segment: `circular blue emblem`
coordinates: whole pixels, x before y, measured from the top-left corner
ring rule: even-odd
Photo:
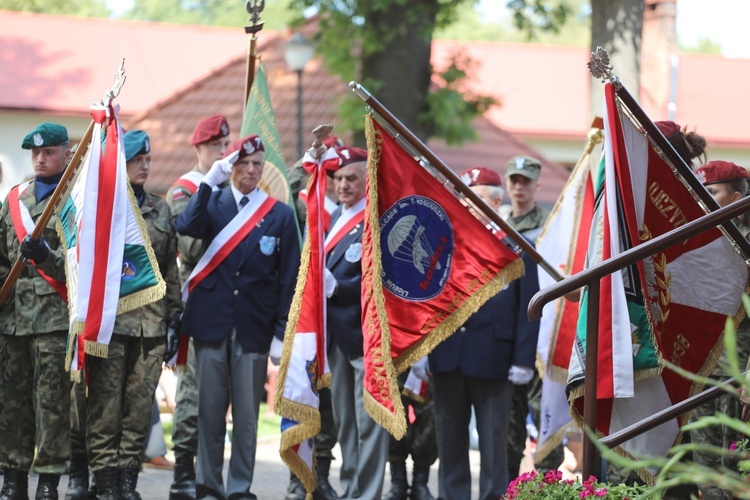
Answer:
[[[124,259],[123,261],[121,279],[125,281],[131,280],[136,277],[138,270],[134,263],[130,260]]]
[[[433,200],[422,196],[409,196],[399,200],[380,217],[382,260],[383,271],[382,278],[384,288],[402,299],[413,301],[421,301],[428,300],[438,295],[443,289],[449,277],[454,249],[453,231],[450,221],[442,207]]]

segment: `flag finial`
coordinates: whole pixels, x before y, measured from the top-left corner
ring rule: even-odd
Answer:
[[[622,85],[621,84],[619,77],[613,73],[613,67],[610,63],[609,55],[603,47],[597,46],[596,50],[591,52],[590,61],[586,64],[592,76],[598,79],[603,83],[610,82],[618,88]]]

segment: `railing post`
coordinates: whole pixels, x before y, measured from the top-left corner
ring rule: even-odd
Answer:
[[[587,299],[588,306],[586,322],[586,347],[584,389],[584,423],[590,429],[594,436],[596,435],[597,402],[598,348],[600,278],[588,282]],[[583,464],[583,478],[586,479],[594,474],[598,454],[595,441],[584,433]]]

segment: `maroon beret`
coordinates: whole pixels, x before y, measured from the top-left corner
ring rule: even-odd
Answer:
[[[249,135],[231,143],[225,155],[225,158],[236,151],[240,152],[238,159],[241,159],[258,151],[266,151],[259,136],[257,135]]]
[[[664,136],[664,137],[668,139],[681,131],[681,126],[672,121],[658,121],[654,123],[659,129]]]
[[[702,184],[706,185],[718,183],[730,182],[741,179],[749,179],[750,175],[746,169],[731,162],[716,160],[708,163],[697,170],[696,175]]]
[[[222,115],[214,115],[212,116],[201,119],[196,126],[192,135],[191,144],[195,145],[228,136],[230,132],[229,126],[226,118]]]
[[[502,181],[501,176],[497,172],[485,167],[473,167],[461,173],[460,177],[463,182],[469,186],[487,185],[494,186],[502,186]]]
[[[339,169],[350,164],[358,162],[367,162],[367,151],[361,148],[344,146],[340,146],[334,150],[339,157]]]
[[[335,148],[344,146],[344,142],[339,137],[335,136],[328,136],[322,141],[325,146],[330,149],[335,149]]]

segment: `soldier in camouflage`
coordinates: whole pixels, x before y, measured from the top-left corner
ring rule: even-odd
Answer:
[[[128,176],[147,228],[153,251],[166,285],[166,295],[158,301],[117,316],[107,358],[88,357],[89,380],[86,401],[87,419],[86,440],[89,462],[95,476],[100,500],[137,500],[141,498],[136,489],[141,464],[145,438],[149,428],[154,394],[162,368],[162,362],[176,353],[178,341],[178,323],[182,308],[176,256],[176,237],[169,208],[164,200],[145,191],[143,187],[151,167],[150,147],[148,137],[144,132],[136,130],[125,133],[124,140]]]
[[[542,166],[540,161],[534,158],[523,156],[517,156],[508,161],[505,177],[508,193],[511,199],[512,210],[507,219],[508,224],[534,243],[551,212],[535,202],[535,195],[541,186],[539,179]],[[520,465],[523,458],[527,434],[526,427],[526,419],[530,404],[535,424],[539,427],[539,420],[541,393],[541,381],[535,369],[533,377],[529,384],[513,385],[512,406],[509,425],[508,454],[509,480],[518,476]],[[560,445],[536,466],[542,470],[554,470],[562,463],[564,456]]]
[[[170,500],[191,500],[195,498],[195,475],[194,460],[197,452],[198,440],[198,428],[197,387],[195,353],[192,340],[190,339],[187,362],[185,370],[178,372],[178,381],[175,401],[176,405],[173,418],[172,437],[175,458],[174,479],[169,495]],[[215,162],[223,157],[230,143],[230,129],[226,118],[222,115],[214,115],[200,120],[194,130],[191,141],[197,155],[197,165],[174,183],[167,194],[167,201],[174,219],[184,210],[205,174]],[[202,240],[183,235],[177,235],[177,242],[180,264],[180,282],[185,283],[202,255]]]
[[[21,257],[27,259],[23,270],[6,302],[0,306],[0,432],[0,466],[5,473],[0,499],[26,499],[28,494],[28,471],[39,473],[36,499],[57,499],[57,488],[60,476],[67,472],[70,453],[69,419],[70,384],[65,365],[68,313],[65,284],[64,252],[56,231],[56,217],[51,218],[39,240],[35,241],[28,236],[34,229],[20,221],[27,216],[35,222],[44,210],[52,193],[62,177],[70,151],[67,130],[62,125],[43,123],[24,138],[21,148],[30,149],[36,179],[13,189],[0,210],[0,283],[4,283],[14,262]]]
[[[708,191],[721,207],[744,198],[748,192],[748,173],[746,169],[730,162],[720,161],[712,161],[697,170],[696,174]],[[728,469],[738,471],[737,460],[729,456],[720,456],[703,449],[709,446],[714,446],[727,450],[733,442],[741,438],[740,433],[726,426],[711,426],[706,428],[690,431],[691,441],[697,445],[693,453],[693,462],[715,470]],[[731,394],[725,394],[693,410],[691,421],[695,421],[704,416],[712,416],[718,413],[740,420],[742,412],[742,405],[738,398]],[[747,366],[750,350],[750,320],[746,317],[738,326],[736,334],[736,347],[740,367]],[[716,485],[698,485],[703,498],[707,500],[720,500],[733,498],[728,493]],[[710,376],[717,381],[724,381],[731,378],[728,361],[726,354],[722,355]],[[748,236],[750,229],[735,220],[743,235]]]

